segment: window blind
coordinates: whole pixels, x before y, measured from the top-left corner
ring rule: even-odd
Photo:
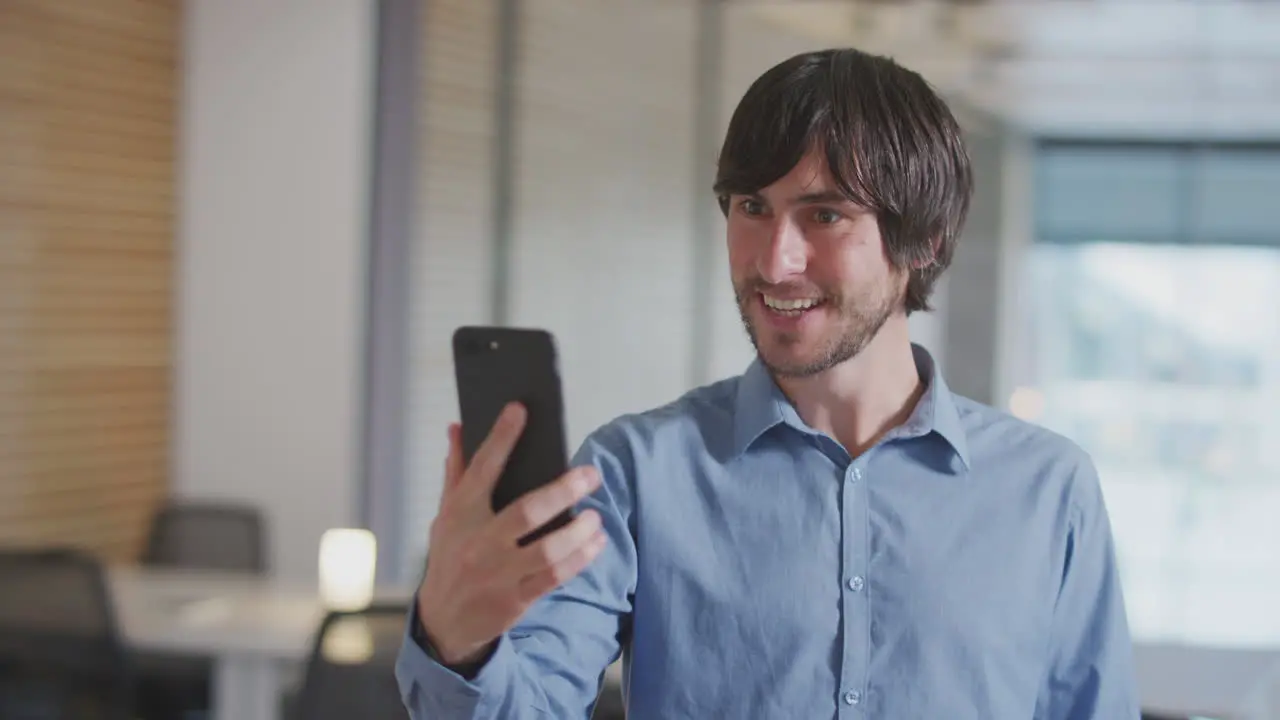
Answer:
[[[429,526],[438,506],[447,447],[446,427],[458,417],[450,338],[457,325],[490,322],[493,160],[495,137],[495,65],[497,61],[498,0],[425,0],[422,15],[418,182],[420,197],[416,210],[410,295],[410,344],[408,428],[404,519],[406,571],[413,577],[420,571]]]
[[[180,3],[170,0],[97,0],[87,3],[52,0],[6,0],[0,4],[0,544],[61,544],[91,548],[112,561],[132,557],[138,550],[153,507],[166,486],[168,431],[175,102]]]
[[[1036,156],[1036,221],[1038,241],[1062,243],[1113,241],[1207,245],[1250,245],[1273,246],[1280,244],[1280,209],[1270,200],[1280,191],[1280,146],[1274,143],[1120,142],[1046,140],[1041,143]]]
[[[590,431],[620,414],[648,409],[673,400],[688,388],[691,349],[694,247],[692,220],[696,203],[712,205],[709,190],[694,188],[697,10],[695,2],[632,3],[573,0],[530,0],[522,5],[518,99],[510,313],[514,324],[550,328],[558,339],[571,453]]]
[[[560,341],[571,446],[596,425],[617,414],[673,399],[685,387],[688,369],[692,245],[689,222],[696,197],[691,181],[694,104],[695,2],[644,4],[538,0],[519,4],[516,94],[512,125],[514,198],[508,211],[511,230],[507,320],[510,324],[551,328]],[[456,325],[493,320],[495,191],[494,166],[499,119],[496,101],[500,22],[498,1],[428,0],[424,17],[420,185],[422,190],[414,252],[410,434],[405,530],[410,571],[417,571],[438,502],[448,423],[458,417],[449,340]]]

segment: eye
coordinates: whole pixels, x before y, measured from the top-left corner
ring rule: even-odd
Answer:
[[[759,216],[765,214],[765,206],[761,201],[753,198],[745,198],[739,202],[738,207],[745,215],[752,216]]]
[[[814,216],[814,220],[820,224],[832,224],[839,221],[843,216],[836,211],[825,208],[820,208],[815,211]]]

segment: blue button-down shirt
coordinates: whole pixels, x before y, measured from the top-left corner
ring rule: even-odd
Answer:
[[[620,418],[590,435],[575,461],[597,465],[605,482],[586,504],[601,512],[611,543],[590,568],[538,603],[500,643],[480,673],[468,681],[439,665],[408,636],[396,670],[405,701],[415,720],[451,718],[587,718],[606,667],[621,654],[630,718],[818,718],[906,720],[1130,720],[1138,718],[1130,642],[1108,520],[1095,471],[1088,456],[1067,439],[950,393],[927,353],[915,347],[916,365],[928,386],[909,420],[856,459],[831,438],[807,426],[758,362],[742,376],[698,389],[666,407]]]

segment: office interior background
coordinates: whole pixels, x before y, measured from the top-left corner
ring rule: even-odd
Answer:
[[[441,486],[446,424],[458,417],[449,336],[463,323],[547,327],[558,338],[571,445],[614,416],[663,404],[694,386],[742,371],[753,357],[728,287],[721,216],[710,191],[717,148],[736,101],[760,72],[796,52],[842,45],[890,55],[928,78],[950,101],[965,129],[978,183],[969,223],[931,313],[912,317],[913,336],[937,356],[954,390],[1074,438],[1096,458],[1117,540],[1144,701],[1153,712],[1280,719],[1280,265],[1280,4],[1250,0],[320,0],[288,3],[247,0],[0,0],[0,547],[79,547],[102,563],[108,580],[144,566],[160,508],[232,503],[258,512],[264,535],[261,577],[304,607],[322,609],[320,541],[333,528],[366,528],[376,539],[376,584],[404,588],[418,579]],[[255,660],[283,678],[307,675],[302,646]],[[125,645],[139,617],[169,609],[120,610]],[[249,692],[215,671],[212,698]],[[250,628],[233,599],[218,622]],[[223,659],[192,640],[183,653]]]

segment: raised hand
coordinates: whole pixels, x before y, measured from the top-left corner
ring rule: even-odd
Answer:
[[[443,663],[453,666],[473,663],[485,658],[500,636],[514,625],[534,602],[586,568],[603,550],[607,541],[598,512],[583,510],[572,522],[528,545],[520,546],[517,541],[568,509],[600,486],[600,476],[593,466],[574,468],[553,482],[525,495],[495,515],[491,505],[492,491],[524,427],[526,412],[519,404],[511,404],[503,412],[467,467],[462,459],[461,428],[456,424],[449,427],[449,449],[445,472],[445,485],[438,513],[431,526],[428,566],[418,594],[418,615],[424,631]]]

